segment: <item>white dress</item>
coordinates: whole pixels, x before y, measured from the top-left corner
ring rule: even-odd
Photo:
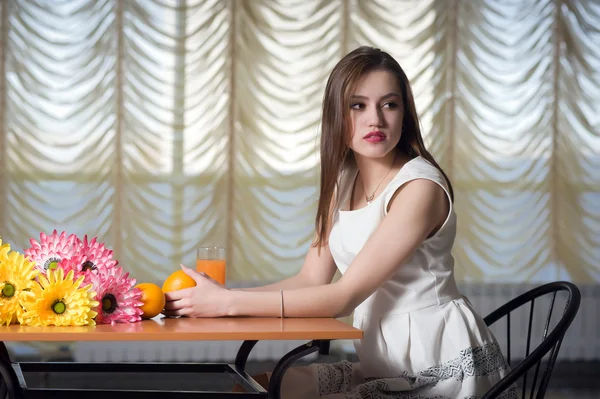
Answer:
[[[465,297],[458,292],[453,273],[454,262],[451,252],[456,233],[456,216],[451,202],[449,213],[442,227],[431,237],[425,240],[408,262],[399,266],[395,274],[354,310],[354,326],[364,331],[364,339],[353,342],[360,363],[343,362],[332,364],[317,364],[289,369],[282,381],[282,395],[283,399],[324,397],[328,399],[355,398],[406,398],[414,399],[479,398],[508,372],[509,368],[493,335]],[[449,196],[448,186],[441,172],[423,158],[417,157],[406,163],[378,197],[366,207],[351,211],[336,210],[329,242],[330,250],[340,272],[344,273],[386,215],[389,202],[397,189],[411,180],[428,179],[440,185]],[[357,173],[356,168],[349,168],[340,179],[338,204],[346,204]],[[504,393],[504,398],[517,398],[516,389]]]

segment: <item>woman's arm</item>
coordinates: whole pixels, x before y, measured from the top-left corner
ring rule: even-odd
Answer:
[[[259,292],[276,291],[277,293],[281,289],[286,290],[303,288],[330,284],[336,271],[336,266],[329,249],[328,245],[321,247],[320,255],[317,247],[311,246],[308,251],[301,269],[296,275],[278,282],[264,286],[258,287],[236,289],[233,291]]]
[[[235,291],[254,292],[259,292],[278,291],[281,289],[289,290],[287,289],[294,289],[308,287],[312,285],[308,280],[307,282],[299,272],[298,274],[280,281],[270,284],[262,286],[242,288],[236,288],[231,290]]]
[[[284,317],[342,317],[348,315],[392,275],[400,265],[407,261],[416,249],[427,237],[433,231],[440,226],[447,217],[449,205],[446,195],[442,188],[435,183],[428,180],[420,179],[408,183],[398,190],[392,202],[387,216],[369,239],[341,279],[331,284],[284,290]],[[165,307],[165,314],[169,316],[211,317],[228,315],[233,316],[250,316],[279,317],[281,310],[280,291],[261,292],[227,291],[189,269],[185,271],[196,279],[198,286],[166,294],[168,303]]]
[[[196,287],[165,293],[166,303],[163,313],[167,316],[211,317],[228,316],[236,313],[234,303],[239,296],[242,301],[245,297],[252,298],[253,306],[259,306],[253,311],[251,307],[242,310],[243,314],[256,316],[273,315],[279,316],[281,312],[280,290],[286,290],[286,292],[294,292],[299,290],[330,286],[336,270],[336,266],[328,245],[323,245],[319,254],[318,247],[311,246],[308,251],[303,266],[297,275],[277,283],[252,289],[232,290],[227,290],[224,286],[202,273],[198,273],[182,265],[183,270],[196,281]],[[268,307],[269,298],[275,294],[277,311]]]

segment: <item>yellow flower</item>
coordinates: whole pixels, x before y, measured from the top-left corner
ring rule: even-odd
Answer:
[[[7,244],[0,246],[0,325],[4,324],[8,325],[17,321],[22,322],[23,304],[32,297],[32,289],[38,284],[34,279],[40,273],[34,267],[34,263],[29,261],[21,254],[17,252],[10,252],[6,251]]]
[[[74,274],[72,270],[65,276],[62,268],[52,270],[48,269],[47,276],[39,275],[39,284],[33,290],[34,297],[25,303],[26,312],[23,316],[27,324],[35,326],[72,326],[95,325],[94,318],[98,312],[91,310],[100,304],[92,298],[97,294],[91,290],[92,284],[80,288],[84,275],[73,282]]]
[[[7,258],[8,254],[10,251],[10,245],[8,244],[4,244],[3,245],[2,240],[0,236],[0,262],[1,262]]]

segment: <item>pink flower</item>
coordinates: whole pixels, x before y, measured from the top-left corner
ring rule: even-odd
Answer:
[[[111,259],[99,259],[94,262],[89,261],[84,255],[78,253],[69,258],[63,259],[58,265],[58,267],[63,269],[65,274],[72,270],[74,273],[74,279],[84,275],[84,279],[82,283],[83,286],[90,284],[92,284],[91,275],[96,275],[101,274],[104,276],[109,276],[109,267],[112,268],[118,263]]]
[[[118,261],[113,259],[113,251],[106,248],[104,243],[98,243],[95,236],[89,243],[86,235],[81,243],[80,249],[80,253],[83,257],[81,265],[81,271],[90,271],[96,274],[100,273],[107,276],[109,271],[118,265]]]
[[[40,240],[39,244],[33,237],[30,241],[31,247],[25,250],[24,254],[28,257],[30,261],[35,262],[37,269],[45,274],[48,269],[56,269],[62,260],[74,256],[79,250],[80,245],[80,240],[73,234],[66,236],[66,232],[62,232],[59,236],[56,230],[48,237],[44,232],[40,233]]]
[[[104,243],[97,242],[97,237],[95,237],[90,241],[88,243],[88,238],[86,234],[81,244],[80,251],[82,255],[88,258],[92,262],[96,259],[112,259],[113,255],[113,251],[105,247]]]
[[[129,273],[123,274],[122,267],[111,268],[106,276],[102,273],[95,274],[91,273],[89,277],[96,295],[96,299],[99,303],[99,307],[95,309],[98,313],[95,320],[97,324],[109,324],[115,322],[129,323],[140,321],[143,311],[139,308],[142,304],[141,299],[142,294],[141,290],[133,287],[137,280],[128,277]]]

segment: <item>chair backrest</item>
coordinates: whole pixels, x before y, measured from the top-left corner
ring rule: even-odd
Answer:
[[[527,312],[526,304],[529,304],[526,342],[518,342],[516,346],[524,347],[525,353],[515,359],[521,360],[508,374],[485,394],[481,399],[489,399],[496,398],[515,383],[521,386],[522,398],[540,399],[544,397],[563,338],[576,315],[580,305],[581,297],[579,289],[573,284],[569,282],[560,281],[546,284],[535,288],[520,295],[494,311],[484,318],[486,325],[491,326],[501,319],[506,319],[506,347],[504,351],[508,363],[512,366],[511,359],[515,358],[511,347],[511,334],[515,344],[515,331],[511,330],[511,315]],[[555,307],[558,292],[564,292],[565,305],[562,314],[552,320]],[[532,342],[532,336],[534,331],[541,333],[541,339],[536,348]],[[548,353],[545,368],[540,376],[540,367],[544,358]],[[533,378],[528,381],[528,373],[535,366]],[[497,332],[498,323],[493,328],[500,342],[500,337]],[[518,317],[516,325],[522,324],[523,317]],[[540,317],[540,312],[544,312],[547,308],[548,312]],[[522,331],[516,331],[520,339]],[[546,309],[544,301],[549,302]],[[539,313],[533,313],[537,308]],[[543,321],[543,331],[541,325]],[[533,345],[535,349],[531,351]]]

